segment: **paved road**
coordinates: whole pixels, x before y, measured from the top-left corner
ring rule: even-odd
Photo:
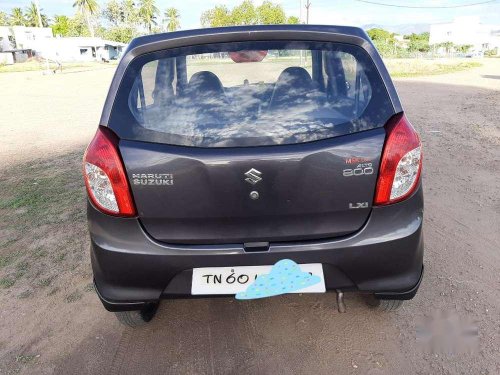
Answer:
[[[347,314],[337,313],[334,294],[297,296],[291,295],[262,300],[238,302],[231,298],[164,301],[156,319],[144,329],[134,330],[121,327],[111,314],[104,313],[94,295],[90,294],[63,311],[67,313],[74,311],[75,318],[53,313],[59,329],[50,332],[45,340],[40,339],[31,347],[47,349],[48,354],[33,365],[22,367],[22,372],[50,373],[155,374],[274,374],[297,373],[344,374],[500,374],[500,198],[500,134],[499,121],[500,85],[500,61],[494,61],[471,71],[427,78],[398,80],[397,87],[408,115],[422,136],[425,159],[424,180],[426,205],[425,220],[426,273],[420,292],[398,312],[389,315],[368,309],[359,295],[347,294]],[[462,325],[473,324],[479,329],[479,347],[469,354],[432,354],[416,341],[416,329],[426,315],[439,321],[436,311],[456,317]]]

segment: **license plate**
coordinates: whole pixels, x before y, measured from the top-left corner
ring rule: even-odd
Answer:
[[[251,266],[221,267],[193,268],[191,295],[215,295],[222,294],[226,295],[235,294],[246,290],[249,285],[254,282],[258,275],[267,274],[271,271],[272,265],[267,265],[263,266]],[[321,262],[313,264],[299,264],[301,271],[310,273],[319,277],[321,281],[314,285],[294,291],[293,293],[322,293],[326,291],[325,286],[323,270]]]

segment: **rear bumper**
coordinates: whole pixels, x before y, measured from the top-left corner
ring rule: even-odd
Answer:
[[[112,217],[101,213],[89,204],[88,209],[89,228],[91,239],[91,257],[96,290],[106,309],[112,311],[140,309],[147,302],[155,302],[163,298],[190,297],[192,268],[201,267],[260,265],[269,265],[285,258],[291,259],[298,263],[323,263],[327,289],[339,289],[374,293],[379,299],[412,299],[416,293],[422,279],[423,267],[423,238],[422,234],[423,206],[422,188],[420,186],[413,196],[403,202],[387,206],[373,208],[368,220],[358,232],[345,237],[327,240],[290,243],[272,243],[268,251],[247,253],[240,244],[226,245],[184,246],[163,244],[152,239],[144,230],[138,220]]]

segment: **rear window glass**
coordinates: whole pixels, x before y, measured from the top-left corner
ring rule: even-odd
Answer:
[[[291,144],[315,141],[383,126],[393,111],[386,89],[369,55],[359,47],[335,43],[313,42],[238,42],[195,46],[155,52],[134,59],[125,72],[110,119],[110,125],[122,138],[199,147],[231,147]]]

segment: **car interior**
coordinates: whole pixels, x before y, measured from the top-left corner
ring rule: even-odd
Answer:
[[[188,70],[186,66],[190,61],[186,56],[172,57],[158,60],[155,73],[139,74],[136,79],[129,98],[129,106],[139,124],[145,128],[177,134],[188,135],[204,134],[202,136],[215,138],[242,137],[253,134],[274,138],[278,136],[288,138],[297,136],[302,133],[330,130],[336,125],[348,122],[359,117],[368,104],[371,97],[371,89],[369,81],[363,69],[351,55],[340,52],[309,50],[311,57],[310,73],[302,66],[289,66],[282,70],[275,82],[251,82],[247,77],[241,76],[240,84],[224,86],[220,78],[213,71],[205,70],[196,72],[188,79]],[[149,98],[144,88],[147,79],[149,88],[154,78],[154,85]],[[341,55],[348,55],[351,71],[349,75],[344,65],[346,57]],[[234,51],[229,56],[234,60],[229,64],[239,64],[234,58]]]

